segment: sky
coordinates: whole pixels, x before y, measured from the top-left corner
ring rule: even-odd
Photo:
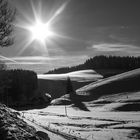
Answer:
[[[2,56],[10,58],[5,61],[11,66],[16,67],[34,69],[40,72],[48,71],[48,70],[56,68],[61,67],[76,65],[82,63],[87,59],[94,56],[99,55],[114,55],[125,56],[129,55],[134,56],[139,56],[140,52],[140,1],[138,0],[23,0],[9,0],[10,4],[17,9],[16,19],[14,22],[15,27],[13,33],[15,37],[15,41],[13,45],[9,47],[5,48],[0,48],[0,52]],[[50,21],[51,30],[55,35],[47,38],[44,45],[36,40],[31,41],[31,34],[28,30],[22,27],[33,25],[35,22],[36,17],[40,19],[45,23]],[[12,58],[12,61],[8,60]]]

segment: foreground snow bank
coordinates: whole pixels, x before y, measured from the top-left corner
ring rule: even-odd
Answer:
[[[5,106],[6,105],[0,104],[0,140],[42,140],[37,134],[36,130],[32,127],[28,125],[28,124],[18,117],[18,113],[15,112]],[[50,140],[48,139],[50,138],[46,139],[46,140]]]

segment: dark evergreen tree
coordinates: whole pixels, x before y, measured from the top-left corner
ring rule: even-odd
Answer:
[[[13,25],[12,23],[14,19],[15,15],[15,9],[10,8],[9,4],[7,0],[0,0],[0,45],[1,47],[5,47],[9,46],[13,44],[13,38],[11,34],[12,34],[13,29]]]
[[[72,87],[72,82],[70,78],[71,77],[67,77],[66,92],[66,94],[68,94],[72,92],[74,92],[73,85]]]
[[[72,82],[69,76],[67,79],[66,90],[66,94],[69,94],[70,95],[70,99],[73,100],[74,100],[76,94],[72,84]]]

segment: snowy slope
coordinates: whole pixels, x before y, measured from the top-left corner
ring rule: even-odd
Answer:
[[[65,110],[65,106],[50,106],[46,108],[37,110],[34,110],[24,111],[26,118],[33,120],[38,124],[39,124],[44,127],[48,127],[59,132],[59,131],[74,136],[80,137],[86,140],[95,140],[93,139],[100,140],[136,140],[140,139],[140,109],[136,111],[132,108],[130,107],[123,110],[119,110],[119,108],[124,106],[125,105],[132,105],[136,103],[140,106],[140,92],[127,92],[129,93],[124,93],[105,96],[103,96],[97,100],[89,102],[88,102],[83,103],[85,104],[89,111],[84,111],[79,109],[72,106],[66,106],[67,112],[67,116]]]
[[[134,70],[117,75],[107,78],[94,82],[79,89],[77,91],[78,94],[85,93],[89,94],[94,98],[92,99],[97,98],[103,95],[112,94],[121,93],[123,92],[138,91],[140,90],[140,84],[139,86],[140,80],[140,69],[135,69],[137,70]]]
[[[139,86],[140,80],[140,69],[135,70],[118,75],[95,82],[81,88],[77,90],[77,94],[82,95],[84,93],[88,95],[88,93],[91,100],[88,102],[82,102],[88,109],[85,111],[79,108],[75,107],[71,105],[67,106],[61,105],[63,106],[50,106],[46,108],[37,110],[32,110],[24,111],[25,117],[31,120],[33,120],[38,124],[44,127],[47,127],[59,132],[59,131],[64,133],[83,138],[87,140],[95,140],[93,139],[100,140],[136,140],[140,139],[140,84]],[[95,99],[93,95],[97,95],[95,96],[99,98],[97,100]],[[67,114],[65,113],[67,109]]]
[[[117,107],[113,105],[116,103],[107,104],[107,105],[102,104],[97,106],[92,106],[98,104],[90,103],[91,102],[85,104],[88,106],[89,111],[85,111],[73,108],[72,106],[67,106],[67,114],[66,116],[65,110],[65,106],[50,106],[46,108],[38,110],[33,110],[25,111],[24,113],[26,117],[27,118],[32,120],[32,119],[38,124],[39,124],[44,127],[48,127],[57,131],[58,131],[75,136],[83,138],[86,140],[95,140],[93,139],[100,140],[112,140],[110,139],[119,140],[138,140],[140,137],[140,126],[140,112],[128,112],[112,111],[112,108]]]

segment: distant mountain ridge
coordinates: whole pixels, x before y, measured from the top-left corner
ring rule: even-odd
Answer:
[[[124,72],[138,68],[140,68],[140,57],[128,56],[122,56],[124,57],[118,56],[106,56],[100,55],[102,56],[96,56],[85,61],[85,63],[77,65],[77,66],[68,67],[64,67],[52,70],[51,70],[45,74],[59,74],[71,72],[76,71],[90,69],[94,70],[98,73],[104,76],[105,77],[107,77],[122,73],[123,72]]]

